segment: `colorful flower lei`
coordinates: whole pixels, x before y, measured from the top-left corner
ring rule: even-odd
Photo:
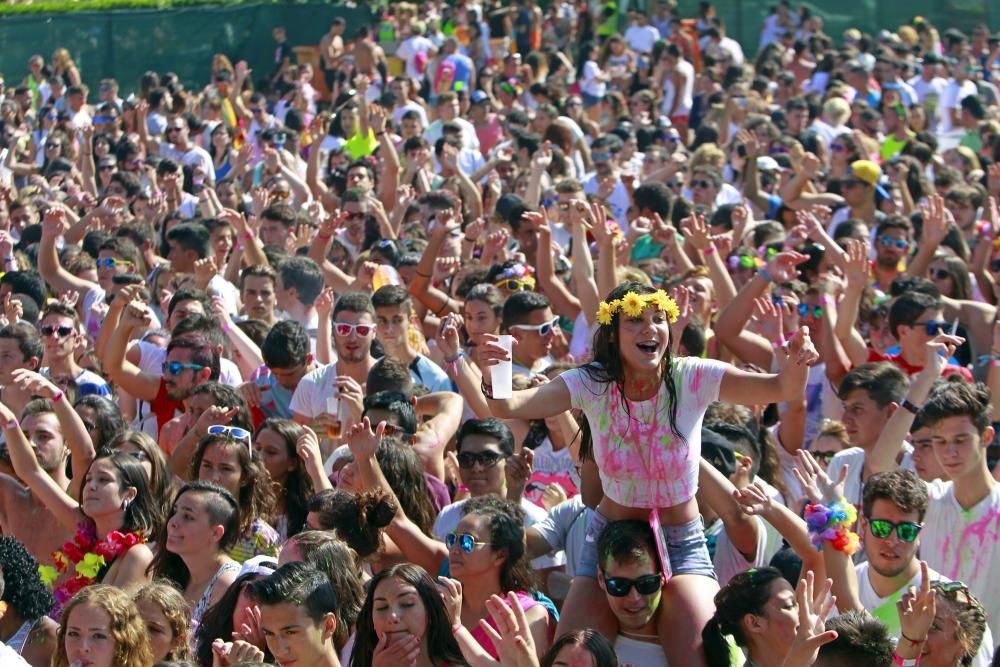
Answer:
[[[615,314],[620,311],[631,317],[638,317],[648,306],[653,306],[665,312],[670,323],[674,323],[678,320],[680,313],[676,302],[662,290],[658,290],[652,293],[641,295],[633,291],[627,292],[622,298],[611,301],[601,301],[597,315],[598,323],[603,326],[610,325]]]
[[[855,507],[844,498],[827,506],[820,504],[808,504],[805,509],[805,519],[812,543],[818,550],[822,549],[823,542],[830,542],[833,548],[851,557],[859,548],[859,538],[857,533],[853,532],[850,528],[857,520],[857,513]]]
[[[56,566],[45,565],[39,566],[39,573],[43,583],[52,588],[60,575],[69,572],[71,564],[73,576],[67,580],[53,591],[57,607],[60,608],[81,589],[95,582],[102,568],[112,563],[116,558],[137,544],[146,543],[146,537],[140,533],[113,531],[102,541],[98,541],[94,526],[88,522],[81,522],[73,541],[65,541],[61,551],[54,551],[52,556]]]

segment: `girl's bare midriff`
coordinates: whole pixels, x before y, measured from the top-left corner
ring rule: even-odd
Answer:
[[[699,514],[696,498],[692,498],[681,504],[658,509],[661,524],[665,526],[680,526],[685,525],[698,518]],[[605,496],[601,501],[597,510],[610,521],[632,520],[649,521],[650,509],[627,507],[619,504]]]

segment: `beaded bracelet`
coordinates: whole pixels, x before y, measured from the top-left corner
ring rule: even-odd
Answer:
[[[833,548],[850,556],[856,552],[859,546],[859,536],[849,528],[857,521],[857,512],[853,505],[843,498],[827,506],[820,504],[808,504],[805,509],[805,519],[812,543],[818,550],[822,549],[823,542],[829,542]]]

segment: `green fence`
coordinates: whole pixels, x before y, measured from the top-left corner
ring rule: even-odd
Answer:
[[[129,10],[51,15],[0,16],[0,69],[9,85],[16,85],[27,74],[27,61],[32,54],[41,53],[48,58],[56,47],[63,46],[69,49],[96,100],[97,83],[102,77],[115,76],[124,90],[133,90],[146,70],[175,72],[187,86],[200,88],[209,81],[212,54],[224,53],[234,62],[245,59],[254,70],[254,79],[271,71],[275,44],[270,36],[273,25],[286,25],[291,46],[316,45],[335,16],[347,20],[347,34],[354,34],[360,26],[370,22],[370,10],[323,3],[304,4],[252,4],[205,6],[159,10]]]
[[[1000,21],[1000,0],[812,0],[804,3],[792,2],[793,8],[804,4],[824,19],[824,32],[839,41],[845,29],[854,27],[874,35],[881,29],[894,30],[917,16],[923,16],[938,28],[940,32],[953,27],[968,33],[977,22],[985,22],[995,28]],[[749,56],[757,51],[763,21],[776,0],[713,0],[719,15],[725,20],[730,36],[740,42]],[[684,16],[695,16],[698,0],[680,0],[679,6]]]
[[[234,61],[245,59],[259,76],[271,70],[274,48],[270,29],[277,24],[287,25],[290,45],[316,45],[334,17],[341,16],[348,22],[348,36],[370,20],[370,9],[315,2],[309,3],[210,5],[154,10],[124,10],[56,14],[0,15],[0,68],[9,86],[19,83],[27,71],[27,59],[36,52],[48,57],[56,46],[69,48],[92,91],[101,77],[114,76],[126,91],[134,88],[144,71],[175,71],[189,88],[207,84],[212,54],[224,53]],[[1000,21],[1000,0],[816,0],[804,3],[824,19],[826,32],[838,39],[845,29],[853,26],[874,34],[881,28],[893,29],[921,14],[942,30],[951,27],[967,30],[982,20],[993,26]],[[762,22],[775,0],[714,0],[719,13],[725,19],[731,36],[740,41],[748,55],[756,53]],[[693,16],[698,0],[681,0],[680,7],[685,16]],[[653,4],[653,0],[631,0],[631,4]],[[623,7],[630,3],[625,0],[618,3]]]

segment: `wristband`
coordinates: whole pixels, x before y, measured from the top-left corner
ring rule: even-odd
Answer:
[[[927,637],[919,640],[915,640],[908,637],[901,631],[900,632],[901,637],[910,643],[915,645],[924,643],[926,641]]]
[[[379,136],[383,136],[385,133],[385,131],[381,131],[383,132],[376,132],[375,131],[374,136],[378,137]]]
[[[857,520],[857,513],[855,507],[845,499],[841,499],[826,506],[816,503],[807,505],[805,509],[805,520],[812,543],[817,550],[821,550],[824,542],[828,542],[836,550],[851,556],[856,552],[859,546],[859,536],[849,529]]]
[[[432,278],[432,274],[425,274],[418,271],[417,270],[416,275],[420,277],[429,279]]]
[[[783,338],[779,338],[779,339],[775,341],[772,345],[772,347],[776,349],[781,348],[788,342],[787,340]]]
[[[64,395],[65,394],[61,391],[60,391],[50,400],[54,404],[59,402],[63,399]]]
[[[708,256],[713,254],[716,252],[716,248],[714,244],[710,244],[707,248],[702,251],[704,255]]]
[[[12,262],[14,259],[14,257],[12,256],[4,256],[2,260],[6,263]]]
[[[492,385],[485,382],[485,376],[481,383],[481,392],[487,399],[494,400],[493,397]]]
[[[912,414],[917,415],[921,408],[910,401],[904,398],[899,405],[902,408],[912,413]]]
[[[819,305],[834,305],[835,301],[826,295],[822,295],[818,300]]]
[[[772,277],[769,273],[766,268],[762,266],[757,273],[769,283],[774,282]]]
[[[893,652],[893,664],[900,667],[916,667],[920,662],[920,658],[903,658],[899,656],[898,652]]]
[[[251,240],[255,238],[255,234],[252,230],[248,229],[242,236],[246,239]]]
[[[445,357],[444,360],[445,363],[450,364],[457,362],[461,358],[465,356],[464,352],[460,350],[454,355],[450,357]]]
[[[317,234],[315,238],[320,241],[324,242],[329,241],[332,237],[328,235],[325,235]]]
[[[994,367],[1000,367],[1000,358],[993,358],[991,362],[991,366]]]
[[[464,628],[463,624],[460,622],[456,622],[452,627],[452,633],[455,634],[457,633]]]
[[[17,427],[20,425],[16,417],[12,417],[11,420],[4,422],[0,423],[0,427],[4,430]]]

